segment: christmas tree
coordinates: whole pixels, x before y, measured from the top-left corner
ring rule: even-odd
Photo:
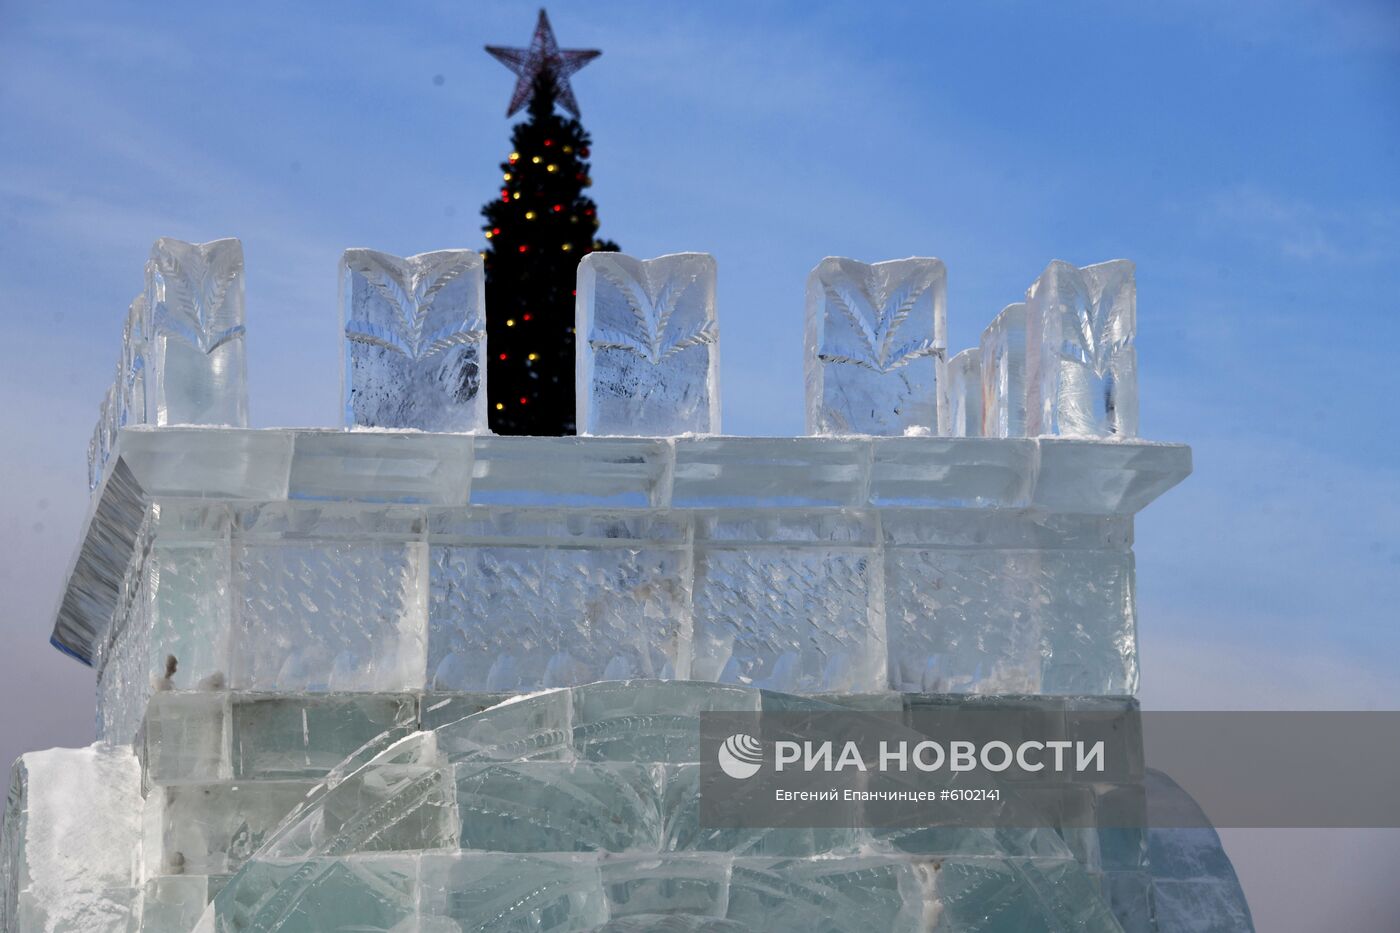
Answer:
[[[529,49],[486,48],[519,75],[508,116],[527,104],[528,119],[512,128],[512,151],[501,167],[504,180],[497,196],[482,208],[489,245],[485,251],[490,427],[496,434],[559,435],[575,433],[574,289],[577,265],[582,256],[594,250],[617,250],[616,244],[595,238],[599,223],[595,203],[582,193],[590,184],[590,137],[581,125],[568,77],[600,53],[592,50],[559,50],[543,10]],[[555,112],[556,103],[575,116],[569,119]]]

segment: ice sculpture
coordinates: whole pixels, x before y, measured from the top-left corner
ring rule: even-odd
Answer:
[[[812,435],[869,434],[879,435],[936,434],[948,417],[942,383],[946,349],[945,270],[941,259],[915,258],[869,264],[850,259],[829,257],[821,261],[808,277],[806,298],[805,365],[807,432]]]
[[[470,250],[444,250],[403,258],[368,249],[348,249],[342,256],[340,294],[344,332],[343,388],[347,427],[408,428],[431,431],[482,432],[487,431],[486,350],[484,275],[480,253]]]
[[[949,422],[945,434],[956,437],[977,437],[983,434],[983,387],[980,350],[970,349],[958,353],[949,361],[947,379],[949,407]]]
[[[241,819],[263,843],[240,861],[199,922],[205,930],[268,929],[349,920],[376,931],[414,925],[427,929],[767,930],[926,931],[929,917],[945,914],[958,928],[975,922],[993,904],[1010,929],[1118,930],[1090,872],[1054,830],[959,832],[960,850],[914,835],[834,829],[707,829],[698,821],[698,716],[707,710],[831,710],[824,701],[731,686],[635,681],[602,683],[496,704],[403,738],[366,760],[334,769],[270,832],[257,808],[271,804],[272,794],[221,797],[186,845],[230,865],[228,826]]]
[[[1066,435],[1128,438],[1137,436],[1138,406],[1135,347],[1136,311],[1135,269],[1131,261],[1119,260],[1078,268],[1059,260],[1051,263],[1027,292],[1027,433],[1034,435]]]
[[[0,848],[0,929],[25,933],[32,931],[126,930],[139,919],[140,901],[138,855],[142,837],[140,767],[130,748],[99,745],[78,749],[54,749],[26,754],[13,767],[4,820],[4,844]]]
[[[595,252],[585,256],[578,267],[576,325],[576,399],[578,432],[590,435],[637,435],[716,434],[720,432],[718,333],[715,298],[717,265],[708,253],[680,253],[643,261],[619,253]]]
[[[247,395],[244,344],[244,261],[241,241],[231,238],[196,244],[161,237],[153,246],[147,269],[147,299],[151,316],[146,359],[149,423],[160,425],[190,424],[247,426]]]
[[[739,515],[699,519],[695,525],[693,679],[750,685],[791,692],[854,692],[883,689],[886,682],[881,568],[877,558],[877,531],[868,517],[819,514],[803,517]]]
[[[118,422],[123,426],[148,423],[146,385],[147,332],[150,325],[148,299],[144,293],[135,298],[131,304],[123,333],[121,361],[118,376],[119,391],[121,399],[121,415]]]
[[[1084,419],[1026,424],[1026,347],[1045,349],[1046,326],[1027,344],[1026,304],[1006,308],[975,346],[944,365],[943,268],[936,259],[873,265],[827,259],[812,276],[807,338],[811,437],[713,437],[719,429],[713,259],[696,253],[645,261],[592,253],[579,276],[579,426],[593,438],[494,437],[485,432],[480,257],[459,249],[403,259],[352,249],[342,263],[346,418],[353,430],[179,427],[172,420],[215,418],[241,396],[241,279],[234,240],[199,247],[160,240],[149,295],[129,311],[120,361],[89,449],[94,506],[55,621],[52,643],[97,669],[99,746],[27,756],[16,766],[0,848],[0,926],[26,931],[477,930],[902,930],[996,928],[1168,932],[1199,904],[1221,928],[1249,930],[1248,912],[1213,834],[1160,834],[1081,822],[1036,829],[715,828],[701,820],[698,717],[706,711],[875,710],[899,716],[934,707],[1136,710],[1137,663],[1132,517],[1191,471],[1188,447],[1056,435],[1082,430]],[[1127,379],[1120,340],[1099,383],[1093,356],[1123,333],[1132,279],[1054,265],[1033,292],[1031,310],[1061,307],[1058,394],[1080,415],[1086,384],[1119,421]],[[1078,818],[1153,790],[1132,750],[1103,781],[1075,787],[1064,805]]]
[[[1016,303],[1004,307],[983,332],[980,341],[981,370],[984,404],[984,433],[990,437],[1021,437],[1027,434],[1026,404],[1027,400],[1026,367],[1026,304]]]

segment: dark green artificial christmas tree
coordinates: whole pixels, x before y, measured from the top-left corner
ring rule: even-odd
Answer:
[[[598,53],[557,50],[543,10],[531,49],[487,49],[520,75],[510,114],[528,99],[528,119],[512,128],[512,151],[501,167],[504,179],[498,195],[482,209],[489,246],[485,251],[490,427],[495,434],[560,435],[575,433],[574,332],[576,270],[581,257],[594,250],[617,250],[615,243],[597,240],[598,218],[595,203],[582,192],[591,184],[589,158],[590,137],[578,120],[555,114],[556,103],[577,114],[577,108],[566,77]]]

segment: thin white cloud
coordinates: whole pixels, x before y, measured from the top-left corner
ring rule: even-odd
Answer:
[[[1201,222],[1205,231],[1220,233],[1276,251],[1285,258],[1311,262],[1366,263],[1392,259],[1400,250],[1400,207],[1372,202],[1347,206],[1334,203],[1325,205],[1298,197],[1269,192],[1250,186],[1239,186],[1216,194],[1202,209]]]

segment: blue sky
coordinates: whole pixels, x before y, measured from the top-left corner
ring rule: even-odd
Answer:
[[[801,317],[804,276],[826,254],[879,260],[921,253],[946,260],[952,349],[962,348],[1055,257],[1082,264],[1123,256],[1137,260],[1143,434],[1194,446],[1197,474],[1140,517],[1137,549],[1144,702],[1158,706],[1400,707],[1400,375],[1400,7],[1374,2],[1140,4],[864,3],[557,4],[550,10],[561,44],[605,51],[573,81],[590,131],[602,231],[636,256],[702,249],[719,258],[725,429],[738,434],[801,431]],[[339,413],[335,265],[343,247],[370,246],[401,254],[482,243],[477,212],[495,189],[510,130],[504,112],[514,78],[480,47],[528,42],[534,5],[477,3],[192,6],[175,13],[153,4],[50,5],[0,1],[0,301],[8,344],[0,377],[3,626],[12,649],[0,663],[0,692],[29,698],[31,713],[0,726],[0,753],[91,740],[91,674],[44,645],[62,574],[82,522],[85,446],[117,352],[122,321],[152,239],[242,237],[247,252],[250,406],[255,426],[335,424]]]

